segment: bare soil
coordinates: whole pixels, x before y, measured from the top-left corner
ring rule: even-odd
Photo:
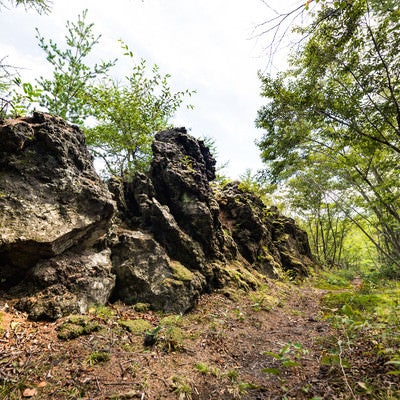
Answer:
[[[71,340],[60,340],[57,335],[57,329],[67,318],[52,323],[28,321],[25,315],[14,310],[10,300],[0,299],[0,398],[9,399],[31,398],[36,399],[270,399],[351,399],[342,378],[330,375],[329,368],[320,364],[327,343],[335,336],[335,332],[322,317],[320,299],[324,292],[305,285],[301,286],[272,281],[266,287],[256,292],[246,292],[235,289],[203,296],[194,310],[183,316],[167,316],[154,312],[136,312],[133,307],[117,304],[92,311],[89,317],[100,325],[98,330]],[[131,332],[120,325],[122,320],[146,320],[155,328],[147,329],[146,345],[144,332]]]

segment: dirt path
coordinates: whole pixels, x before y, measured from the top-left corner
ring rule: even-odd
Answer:
[[[184,316],[171,316],[167,318],[152,312],[137,312],[123,305],[115,305],[107,309],[95,310],[89,319],[99,324],[100,329],[87,335],[66,341],[58,339],[56,329],[64,320],[53,323],[35,323],[5,307],[5,303],[0,301],[2,318],[0,336],[0,377],[1,387],[0,398],[9,399],[29,398],[46,399],[126,399],[130,398],[151,399],[279,399],[346,398],[333,393],[332,385],[326,382],[326,372],[319,366],[323,350],[321,342],[333,335],[328,324],[322,320],[319,302],[322,292],[308,287],[301,287],[274,282],[263,290],[251,293],[239,291],[204,296],[194,311]],[[139,320],[152,324],[155,346],[143,346],[144,333],[125,330],[120,321]]]

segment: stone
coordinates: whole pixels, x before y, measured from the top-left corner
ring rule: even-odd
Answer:
[[[16,294],[23,294],[15,307],[26,312],[32,320],[53,320],[72,313],[86,313],[91,306],[104,305],[110,297],[115,285],[115,276],[112,272],[111,251],[107,249],[100,252],[92,250],[86,250],[79,253],[68,252],[50,259],[38,262],[30,271],[22,282],[12,289]]]
[[[78,127],[68,124],[59,118],[36,112],[33,116],[6,121],[0,128],[0,279],[6,287],[21,280],[29,269],[33,267],[39,260],[54,257],[77,245],[82,249],[91,247],[97,240],[107,232],[115,207],[111,194],[95,172],[91,157],[86,146],[83,133]]]
[[[193,307],[197,299],[204,290],[206,283],[205,278],[198,271],[192,272],[177,261],[171,260],[165,251],[154,238],[151,234],[138,231],[121,231],[118,236],[118,240],[112,245],[112,253],[113,271],[117,276],[114,298],[121,300],[127,304],[146,303],[151,304],[152,308],[166,312],[180,313],[188,310]]]
[[[156,198],[160,204],[167,207],[181,229],[190,236],[192,240],[200,244],[207,259],[223,258],[222,250],[224,245],[224,234],[218,217],[220,208],[214,198],[210,183],[215,177],[215,160],[202,140],[197,140],[188,134],[184,128],[162,131],[156,135],[152,146],[153,156],[150,173],[150,178],[154,188]]]
[[[276,207],[267,208],[260,199],[253,194],[242,190],[239,182],[230,182],[216,193],[221,212],[220,217],[225,230],[229,232],[237,246],[239,252],[247,262],[259,271],[270,276],[276,276],[281,268],[292,276],[303,276],[308,274],[309,268],[315,265],[308,242],[307,234],[297,226],[294,220],[281,215]]]

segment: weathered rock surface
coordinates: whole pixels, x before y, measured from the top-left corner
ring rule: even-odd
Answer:
[[[85,313],[92,306],[106,303],[110,297],[115,284],[115,276],[112,272],[111,255],[110,249],[99,252],[92,250],[86,250],[80,253],[68,252],[50,259],[38,262],[35,267],[31,269],[23,281],[15,289],[23,296],[16,305],[19,309],[27,312],[33,320],[48,319],[53,320],[72,313]]]
[[[150,175],[155,192],[155,196],[160,203],[167,206],[177,223],[185,233],[189,234],[194,241],[200,244],[207,258],[223,258],[222,252],[224,241],[224,236],[221,224],[218,217],[219,213],[219,208],[212,191],[209,182],[215,178],[215,161],[209,150],[201,140],[197,140],[189,135],[184,128],[161,132],[156,135],[152,148],[153,152],[153,158]]]
[[[168,257],[179,262],[192,273],[197,274],[203,284],[185,286],[185,293],[174,297],[177,305],[182,296],[193,301],[184,300],[185,307],[190,308],[202,290],[212,290],[232,282],[242,287],[254,287],[256,272],[276,277],[282,269],[293,275],[305,275],[313,262],[306,234],[297,227],[294,221],[280,215],[276,209],[267,209],[259,198],[240,189],[238,183],[232,183],[214,192],[209,183],[215,176],[215,162],[203,142],[188,135],[184,128],[161,132],[156,135],[153,145],[153,161],[148,175],[137,173],[130,182],[113,182],[113,192],[119,206],[120,216],[128,229],[141,229],[149,233],[162,247]],[[149,275],[146,286],[136,274],[129,273],[129,280],[136,283],[130,286],[141,287],[151,304],[163,305],[164,296],[148,288],[155,285],[161,290],[165,290],[160,283],[162,279],[151,280]],[[123,274],[126,269],[116,268],[117,279],[123,286],[127,280]],[[125,259],[131,259],[135,246],[131,246],[125,250]],[[164,275],[168,268],[165,259],[162,268]],[[123,294],[124,301],[130,301],[127,294],[130,290]],[[119,248],[113,251],[113,255],[120,252]],[[154,254],[148,248],[144,253]],[[114,265],[121,263],[114,260]],[[137,287],[133,292],[138,293]]]
[[[10,120],[0,127],[0,280],[18,280],[41,259],[46,259],[60,254],[77,244],[84,248],[89,247],[101,236],[105,234],[114,211],[114,204],[107,188],[100,180],[93,167],[92,159],[86,147],[83,134],[78,128],[67,124],[60,119],[41,113],[34,113],[33,117]]]
[[[309,246],[307,234],[296,225],[295,221],[280,214],[276,207],[267,208],[258,197],[241,189],[239,182],[233,182],[228,184],[216,193],[220,208],[220,217],[225,229],[229,231],[241,255],[258,270],[268,275],[274,275],[280,268],[292,275],[306,275],[309,268],[314,265],[313,257]]]
[[[206,282],[203,276],[197,272],[192,272],[179,262],[170,260],[164,249],[155,241],[152,235],[137,231],[126,231],[118,234],[118,240],[112,247],[112,260],[117,278],[116,289],[114,293],[114,297],[123,301],[128,304],[147,303],[151,304],[154,308],[177,313],[186,311],[192,307],[199,296],[204,290]]]
[[[182,128],[161,132],[156,135],[153,145],[153,160],[148,174],[138,173],[127,182],[114,177],[105,187],[96,174],[81,131],[59,119],[42,113],[35,113],[33,117],[9,121],[0,128],[0,281],[0,285],[20,300],[15,305],[35,319],[54,319],[70,313],[84,312],[92,305],[118,299],[130,304],[139,302],[150,303],[153,308],[176,313],[191,309],[201,294],[232,283],[244,289],[256,288],[265,275],[274,275],[279,269],[303,276],[313,263],[306,234],[297,227],[293,220],[284,217],[275,209],[266,209],[262,202],[253,195],[242,191],[236,182],[215,191],[209,184],[215,177],[215,161],[202,141],[194,139]]]

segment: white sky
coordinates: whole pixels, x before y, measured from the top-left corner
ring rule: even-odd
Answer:
[[[76,21],[83,9],[88,9],[87,22],[93,22],[95,32],[102,34],[101,42],[94,50],[94,55],[100,59],[111,59],[118,57],[120,67],[129,60],[121,55],[117,40],[122,39],[139,58],[144,57],[150,64],[157,63],[162,73],[172,74],[170,82],[174,91],[188,89],[198,91],[189,101],[195,106],[194,110],[181,109],[173,122],[177,126],[186,126],[195,137],[207,136],[215,139],[219,155],[217,160],[221,164],[229,160],[229,166],[222,172],[235,179],[249,167],[254,172],[262,166],[255,141],[263,133],[253,125],[257,112],[264,100],[259,96],[260,86],[256,71],[265,69],[267,61],[263,48],[268,44],[268,37],[253,40],[255,26],[275,15],[259,0],[54,0],[51,14],[41,16],[32,11],[27,12],[22,8],[1,9],[0,14],[0,58],[7,56],[7,63],[24,67],[20,74],[27,80],[48,73],[48,65],[35,37],[35,26],[47,38],[52,38],[58,43],[63,43],[66,20]],[[296,0],[286,1],[271,0],[267,2],[280,11],[290,8]],[[285,62],[283,58],[274,60],[278,65]]]

